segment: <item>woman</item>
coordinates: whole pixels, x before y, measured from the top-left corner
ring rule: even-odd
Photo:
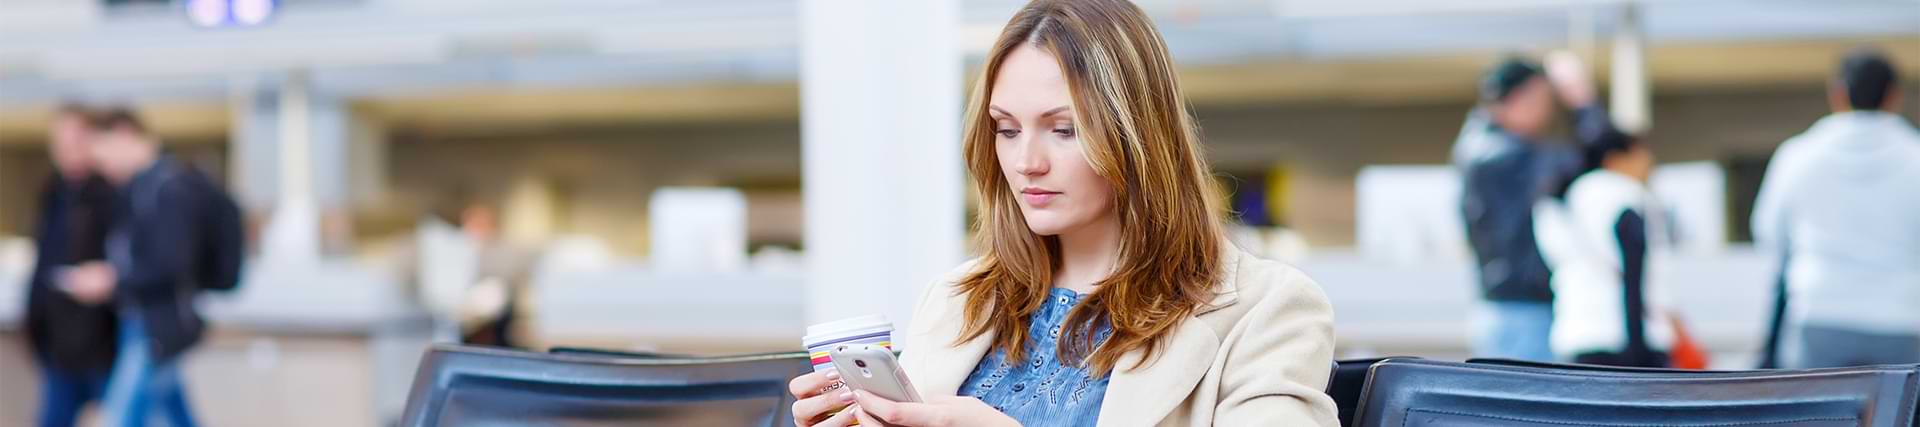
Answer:
[[[925,426],[1055,425],[1336,425],[1334,403],[1320,391],[1327,382],[1333,347],[1331,308],[1315,282],[1284,264],[1255,258],[1225,241],[1219,201],[1163,40],[1140,9],[1121,0],[1037,0],[1016,14],[989,53],[965,121],[964,154],[982,208],[976,225],[983,254],[928,289],[915,309],[915,321],[901,337],[908,347],[901,364],[926,403],[893,402],[835,387],[836,374],[809,374],[792,380],[797,424],[805,426],[884,425]]]
[[[1663,265],[1670,239],[1662,212],[1646,183],[1654,164],[1651,149],[1641,142],[1606,125],[1590,131],[1600,134],[1584,146],[1584,172],[1568,183],[1558,199],[1544,200],[1536,206],[1536,232],[1543,257],[1553,269],[1552,285],[1556,294],[1554,322],[1550,343],[1557,358],[1578,363],[1636,367],[1668,367],[1668,352],[1676,341],[1674,325],[1661,310],[1657,270]]]

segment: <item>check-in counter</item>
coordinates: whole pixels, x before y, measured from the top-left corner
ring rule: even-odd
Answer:
[[[213,326],[203,343],[186,356],[184,370],[190,400],[203,424],[218,426],[377,426],[399,419],[415,364],[430,339],[430,321],[400,291],[395,279],[385,273],[348,262],[325,262],[307,265],[255,265],[241,289],[231,294],[210,294],[201,299],[202,312]],[[24,290],[19,282],[0,284],[0,342],[0,425],[31,425],[39,403],[38,378],[19,326]]]
[[[1469,261],[1386,262],[1366,259],[1350,252],[1321,251],[1299,266],[1322,286],[1335,307],[1339,352],[1346,355],[1412,355],[1459,358],[1469,356],[1479,290]],[[1679,254],[1671,262],[1666,291],[1692,336],[1714,355],[1713,365],[1730,369],[1750,368],[1762,345],[1773,303],[1775,276],[1778,266],[1749,247],[1734,247],[1714,254]]]
[[[680,273],[652,271],[643,267],[633,266],[543,275],[536,280],[532,321],[536,334],[547,346],[574,346],[710,354],[800,350],[805,328],[803,274],[796,272],[752,271],[721,273]]]
[[[549,344],[704,353],[793,350],[804,330],[802,274],[790,273],[666,274],[635,267],[550,275],[536,281],[535,324]],[[1469,356],[1479,292],[1468,260],[1397,262],[1366,258],[1351,250],[1322,249],[1298,265],[1322,286],[1336,308],[1336,327],[1340,355],[1417,355],[1460,358]],[[1668,292],[1694,337],[1716,355],[1715,365],[1743,369],[1757,355],[1771,310],[1773,274],[1777,267],[1749,247],[1735,247],[1709,254],[1684,254],[1673,260]]]

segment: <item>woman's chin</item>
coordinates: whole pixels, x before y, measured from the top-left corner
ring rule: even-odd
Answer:
[[[1023,211],[1025,221],[1030,231],[1037,235],[1046,236],[1057,236],[1061,234],[1068,233],[1093,221],[1083,215],[1075,215],[1071,212],[1054,211],[1041,209]]]
[[[1062,233],[1069,227],[1059,224],[1043,221],[1039,222],[1029,222],[1029,230],[1036,235],[1045,236],[1056,236]]]
[[[1030,219],[1027,222],[1027,231],[1033,231],[1033,235],[1043,235],[1043,237],[1058,237],[1064,227],[1059,227],[1053,223],[1046,223],[1046,221],[1040,221],[1036,223]]]

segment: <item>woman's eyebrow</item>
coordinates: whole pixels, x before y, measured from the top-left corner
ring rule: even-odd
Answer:
[[[1057,115],[1061,113],[1070,111],[1072,107],[1069,105],[1063,105],[1049,110],[1041,114],[1040,117],[1044,118],[1053,116]]]
[[[1041,118],[1045,118],[1061,114],[1062,113],[1071,111],[1072,105],[1064,105],[1047,110],[1038,116]],[[1009,118],[1015,117],[1015,115],[1005,110],[998,106],[990,105],[989,108],[990,112]]]

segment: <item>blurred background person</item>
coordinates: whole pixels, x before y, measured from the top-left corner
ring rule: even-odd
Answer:
[[[1575,63],[1557,66],[1553,82],[1539,64],[1523,58],[1509,57],[1488,70],[1480,84],[1480,106],[1471,114],[1454,146],[1453,159],[1464,180],[1460,207],[1474,255],[1484,306],[1476,316],[1475,353],[1480,356],[1544,361],[1554,359],[1548,341],[1554,316],[1550,272],[1540,255],[1534,238],[1533,205],[1556,183],[1573,174],[1580,161],[1572,148],[1549,138],[1548,133],[1554,123],[1556,91],[1561,102],[1574,111],[1577,128],[1591,128],[1595,122],[1607,120],[1606,112],[1597,105],[1589,78],[1576,59],[1560,59]]]
[[[1535,227],[1542,256],[1552,271],[1551,282],[1555,297],[1551,347],[1559,360],[1588,364],[1640,367],[1669,367],[1668,350],[1675,340],[1659,288],[1665,284],[1661,272],[1671,258],[1671,243],[1666,214],[1648,184],[1655,163],[1652,151],[1643,141],[1609,127],[1582,148],[1582,172],[1558,190],[1554,198],[1541,201],[1536,208]]]
[[[461,343],[506,347],[525,347],[523,327],[518,311],[524,304],[533,266],[537,264],[538,252],[513,243],[503,236],[498,210],[489,205],[475,203],[461,210],[459,223],[461,230],[476,252],[475,279],[466,289],[457,315],[461,328]]]
[[[520,311],[524,309],[531,290],[532,275],[543,251],[513,241],[504,235],[499,212],[491,203],[470,201],[437,209],[435,214],[422,219],[410,256],[418,286],[418,298],[433,311],[439,340],[499,347],[530,348],[528,326]]]
[[[1788,292],[1789,343],[1786,358],[1790,367],[1823,367],[1920,362],[1920,282],[1920,133],[1899,114],[1902,92],[1892,63],[1879,51],[1862,49],[1846,55],[1829,87],[1829,103],[1833,111],[1802,134],[1782,143],[1769,166],[1751,219],[1756,244],[1786,260],[1784,268]]]
[[[80,301],[61,290],[63,272],[73,266],[103,260],[105,235],[113,222],[113,190],[95,174],[87,146],[89,135],[88,111],[77,105],[66,105],[57,110],[49,127],[48,149],[54,168],[40,195],[40,209],[34,236],[38,255],[30,281],[26,324],[35,361],[41,366],[42,392],[38,426],[47,427],[73,426],[85,404],[101,398],[115,357],[117,319],[112,304]]]
[[[121,315],[119,349],[105,398],[105,423],[111,426],[146,426],[150,416],[162,416],[171,426],[182,427],[196,426],[180,377],[180,358],[202,338],[206,326],[194,307],[200,284],[190,281],[195,273],[196,250],[202,240],[200,219],[206,214],[198,202],[212,186],[196,171],[161,152],[161,146],[134,113],[123,108],[100,112],[91,129],[96,135],[90,147],[99,171],[118,191],[119,214],[107,242],[107,260],[78,267],[69,273],[70,291],[85,302],[118,304]]]

